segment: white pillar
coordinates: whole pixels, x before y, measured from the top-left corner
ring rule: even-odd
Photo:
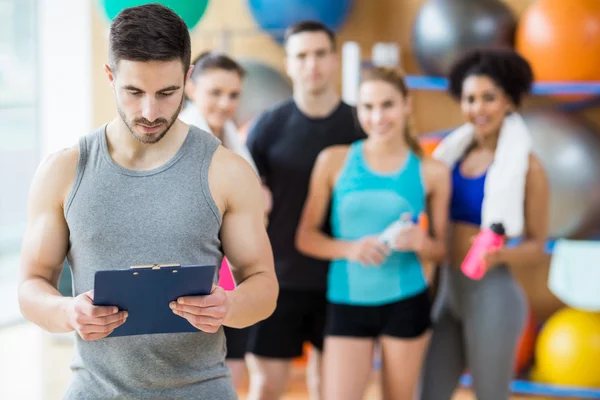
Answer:
[[[77,143],[79,137],[90,132],[92,128],[92,77],[91,71],[92,49],[92,7],[96,4],[91,0],[39,0],[39,47],[40,117],[41,155],[42,159],[48,154]]]
[[[354,42],[345,42],[342,47],[342,98],[348,105],[356,105],[357,101],[358,89],[360,78],[361,65],[360,50],[358,43]]]

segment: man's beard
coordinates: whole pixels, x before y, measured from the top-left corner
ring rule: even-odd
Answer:
[[[122,120],[129,130],[131,134],[138,142],[146,144],[154,144],[160,141],[166,134],[177,119],[183,105],[183,96],[176,111],[170,119],[168,120],[164,118],[159,118],[151,122],[144,118],[135,119],[131,124],[127,121],[127,117],[121,108],[117,105],[118,113]],[[141,124],[150,127],[158,125],[165,125],[165,129],[156,133],[150,135],[148,134],[140,134],[136,133],[132,126],[137,124]]]

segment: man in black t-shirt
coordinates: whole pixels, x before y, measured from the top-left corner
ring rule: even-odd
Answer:
[[[326,282],[329,262],[310,258],[299,253],[295,246],[296,230],[307,195],[311,171],[318,155],[324,148],[334,145],[351,143],[365,136],[355,118],[353,108],[342,102],[335,88],[334,79],[339,63],[334,34],[321,23],[307,21],[288,28],[285,44],[287,73],[293,81],[294,91],[293,97],[262,114],[250,129],[247,143],[263,180],[272,193],[272,209],[269,216],[268,234],[272,245],[280,290],[277,308],[272,316],[251,328],[248,361],[251,375],[250,400],[263,399],[280,399],[287,385],[290,364],[293,359],[302,355],[303,342],[311,342],[313,350],[309,358],[308,383],[311,399],[318,399],[320,355],[323,346],[326,306]],[[322,228],[329,234],[329,224]]]

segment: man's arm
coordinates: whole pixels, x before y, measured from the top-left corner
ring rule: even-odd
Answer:
[[[26,233],[23,241],[21,253],[21,276],[19,288],[19,302],[22,314],[29,320],[50,332],[64,332],[71,331],[67,318],[68,299],[63,297],[57,290],[58,283],[68,246],[68,229],[63,214],[62,204],[70,185],[66,182],[74,180],[78,154],[76,150],[66,150],[51,156],[40,165],[31,184],[28,206],[28,220]]]
[[[252,325],[270,316],[275,309],[278,292],[278,283],[275,273],[272,249],[264,224],[264,197],[259,180],[247,166],[239,162],[236,156],[227,161],[228,174],[226,193],[226,207],[222,222],[221,237],[222,245],[237,287],[234,291],[228,292],[228,311],[223,325],[240,328]]]
[[[272,121],[272,112],[264,112],[253,122],[249,128],[246,140],[246,145],[256,166],[262,180],[265,181],[269,173],[267,158],[267,148],[270,143],[269,134]]]
[[[69,231],[63,214],[63,205],[74,180],[78,158],[78,149],[68,149],[52,155],[40,165],[31,185],[28,207],[28,224],[21,251],[21,274],[18,295],[21,312],[25,318],[50,332],[69,332],[75,329],[86,339],[97,339],[105,336],[123,321],[123,313],[115,313],[113,307],[96,307],[92,305],[90,293],[80,295],[76,300],[70,297],[63,297],[57,288],[68,246]]]
[[[272,208],[272,194],[270,189],[266,184],[269,171],[268,167],[267,152],[267,147],[269,144],[269,133],[272,122],[272,112],[267,111],[260,115],[250,126],[246,142],[247,147],[254,164],[262,182],[263,195],[265,204],[264,212],[267,216]]]
[[[209,171],[209,185],[214,199],[222,213],[221,242],[236,284],[235,290],[227,292],[215,285],[210,295],[181,297],[170,305],[175,314],[187,319],[192,325],[206,332],[216,332],[221,325],[237,328],[247,327],[267,318],[274,311],[278,294],[278,284],[274,269],[273,254],[264,223],[264,201],[259,179],[249,165],[241,158],[230,151],[220,147],[213,157]]]

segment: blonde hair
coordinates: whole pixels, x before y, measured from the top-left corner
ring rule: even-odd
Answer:
[[[372,81],[382,81],[390,84],[396,88],[400,92],[404,99],[407,99],[409,95],[409,91],[404,78],[404,74],[394,68],[384,67],[374,67],[364,71],[362,75],[360,84]],[[410,148],[418,157],[422,157],[424,153],[416,136],[416,132],[414,128],[414,119],[412,115],[408,115],[404,131],[404,138],[407,144]]]

